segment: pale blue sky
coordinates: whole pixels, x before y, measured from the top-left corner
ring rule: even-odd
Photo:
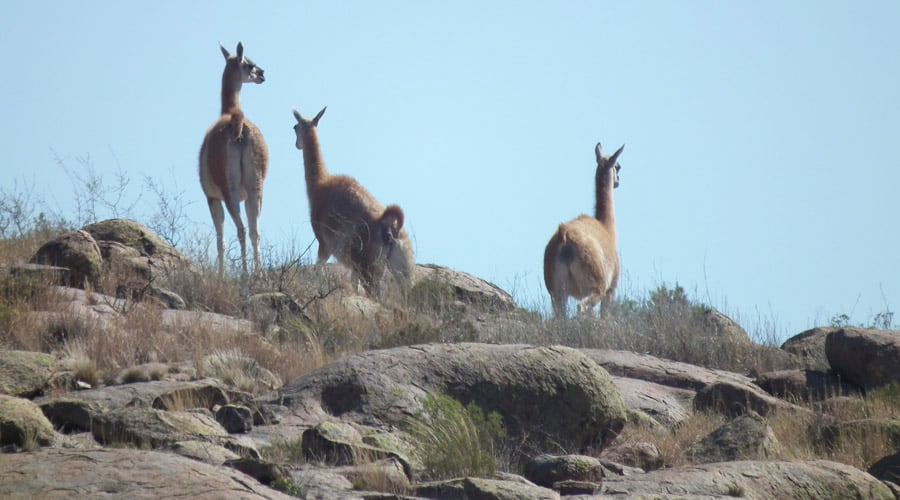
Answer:
[[[548,307],[541,272],[543,248],[558,224],[593,209],[594,144],[600,140],[609,151],[624,143],[620,188],[615,193],[623,270],[622,293],[641,296],[662,282],[682,284],[692,295],[737,316],[743,323],[774,322],[782,334],[793,334],[842,312],[863,323],[885,308],[900,309],[900,173],[900,2],[757,1],[753,2],[364,2],[26,2],[7,3],[0,25],[6,75],[0,81],[1,150],[0,187],[33,183],[45,202],[65,212],[73,210],[71,181],[54,159],[89,156],[97,171],[111,180],[118,167],[130,175],[136,188],[145,174],[186,193],[190,219],[211,234],[212,227],[197,177],[197,154],[205,129],[219,116],[220,41],[232,51],[238,40],[267,76],[265,84],[243,88],[244,113],[264,132],[272,156],[260,226],[264,246],[278,250],[312,242],[300,153],[294,147],[292,106],[309,116],[328,105],[319,127],[324,156],[332,172],[353,175],[383,202],[403,206],[419,262],[445,265],[486,278],[514,292],[524,306]]]

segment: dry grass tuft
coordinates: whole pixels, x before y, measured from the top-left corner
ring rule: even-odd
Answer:
[[[644,442],[656,444],[664,467],[673,467],[688,464],[682,453],[689,447],[727,422],[726,416],[713,412],[700,412],[692,415],[670,430],[662,426],[643,423],[637,423],[626,427],[617,439],[616,443],[634,444]]]

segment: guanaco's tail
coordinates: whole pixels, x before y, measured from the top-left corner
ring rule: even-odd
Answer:
[[[572,263],[576,257],[575,247],[568,241],[567,228],[565,224],[560,224],[557,233],[557,240],[559,244],[558,249],[558,257],[560,261],[567,265]]]

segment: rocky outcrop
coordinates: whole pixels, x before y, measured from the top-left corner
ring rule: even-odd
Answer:
[[[693,400],[696,393],[691,390],[668,386],[644,380],[617,376],[612,376],[613,381],[621,396],[626,407],[630,410],[637,410],[650,417],[657,423],[670,428],[673,427],[693,414]]]
[[[825,345],[828,362],[832,369],[846,380],[866,388],[873,388],[892,383],[900,383],[900,331],[851,328],[843,328],[828,334]]]
[[[310,498],[559,498],[559,496],[881,497],[887,491],[872,475],[832,462],[777,462],[781,453],[765,416],[784,411],[809,412],[784,400],[816,401],[815,445],[825,449],[840,439],[900,446],[900,425],[896,418],[871,419],[872,400],[840,397],[818,401],[834,394],[850,394],[851,375],[870,388],[894,381],[896,332],[836,329],[800,353],[805,360],[818,353],[833,362],[821,369],[762,373],[757,378],[624,351],[524,345],[512,341],[551,341],[572,325],[588,331],[608,325],[602,319],[550,325],[516,306],[506,292],[478,278],[438,266],[419,266],[403,310],[389,301],[378,303],[342,285],[346,270],[338,266],[307,266],[321,280],[293,297],[281,293],[250,294],[241,317],[178,309],[178,300],[152,292],[163,307],[133,307],[136,297],[154,291],[177,269],[175,277],[193,286],[188,263],[157,237],[131,221],[103,221],[77,236],[96,239],[101,258],[100,286],[117,285],[103,293],[49,285],[55,283],[56,269],[36,275],[40,311],[26,311],[21,322],[48,338],[49,349],[61,349],[69,357],[58,363],[52,355],[0,351],[0,497],[50,497],[64,490],[66,496],[172,496],[166,485],[179,482],[177,495],[239,498],[280,497],[260,483]],[[69,339],[117,333],[129,328],[132,311],[141,314],[140,330],[152,330],[160,344],[190,339],[196,333],[227,337],[220,348],[197,350],[193,345],[177,364],[159,362],[154,350],[140,364],[86,374],[95,390],[75,379],[79,352],[68,352]],[[524,468],[528,478],[502,472],[423,483],[432,478],[455,477],[440,453],[457,445],[466,453],[480,444],[502,446],[512,456],[479,470]],[[745,358],[754,362],[732,366],[761,366],[756,358],[764,347],[753,344],[739,325],[714,310],[689,309],[697,326],[735,350],[723,349],[722,357]],[[428,442],[428,429],[440,428],[438,416],[464,419],[479,414],[455,403],[473,403],[486,413],[475,420],[502,418],[506,441],[489,431],[489,439],[463,441],[460,433],[440,437],[446,441]],[[286,384],[256,360],[267,362],[286,373],[289,360],[268,356],[289,342],[319,343],[316,361],[328,363]],[[710,409],[737,417],[676,457],[685,443],[666,440],[684,422]],[[788,343],[766,366],[796,365]],[[329,362],[350,346],[402,346],[361,352]],[[890,481],[895,464],[888,459],[871,470]],[[702,465],[663,469],[673,461],[693,461]],[[323,268],[341,270],[344,274],[323,277]],[[29,479],[13,485],[6,472]],[[240,288],[241,298],[263,282]],[[545,455],[563,450],[591,455]],[[471,430],[471,421],[450,430]],[[121,446],[154,449],[156,452],[129,450]]]
[[[836,374],[810,370],[782,370],[762,374],[757,377],[756,382],[760,387],[773,396],[790,401],[799,402],[809,402],[820,401],[833,397],[860,393],[856,386],[846,383]]]
[[[152,260],[154,266],[164,268],[189,265],[188,260],[170,244],[164,240],[151,229],[135,221],[126,219],[110,219],[85,226],[83,230],[87,232],[98,242],[103,241],[117,243],[123,246],[137,251],[140,255]]]
[[[49,446],[54,440],[54,429],[42,412],[39,407],[29,400],[10,396],[0,395],[0,446],[12,446],[16,448],[32,448],[36,446]]]
[[[392,447],[369,436],[369,439],[364,438],[358,428],[346,423],[323,422],[305,431],[302,436],[302,453],[306,459],[339,466],[354,465],[358,462],[372,462],[391,458],[401,464],[405,474],[411,480],[413,476],[412,465],[407,457],[399,452],[387,450]]]
[[[796,356],[805,369],[823,372],[829,371],[830,367],[825,351],[825,344],[827,336],[831,333],[840,329],[837,327],[817,327],[802,332],[788,339],[781,345],[781,349]]]
[[[699,464],[743,460],[764,460],[778,457],[781,447],[773,431],[768,425],[765,419],[751,411],[728,422],[685,450],[684,455],[691,463]]]
[[[540,486],[556,489],[556,484],[563,481],[591,482],[598,485],[602,482],[604,475],[604,469],[602,463],[594,457],[579,455],[549,455],[545,454],[536,456],[526,464],[524,475],[527,479]]]
[[[421,484],[416,486],[412,491],[416,496],[430,499],[455,500],[475,499],[492,500],[528,499],[539,500],[560,500],[560,495],[553,490],[525,482],[487,478],[464,478],[445,481]]]
[[[152,449],[166,448],[185,441],[202,441],[220,445],[242,456],[248,456],[259,459],[260,455],[253,442],[242,437],[230,435],[215,419],[212,415],[201,411],[173,411],[139,408],[126,408],[99,414],[92,423],[91,432],[98,443],[105,445],[127,445]]]
[[[432,293],[442,300],[450,298],[467,305],[474,305],[481,309],[492,311],[510,311],[517,308],[515,302],[507,292],[495,285],[467,273],[432,264],[416,266],[413,277],[414,285],[420,288],[422,293]]]
[[[0,350],[0,394],[25,397],[34,397],[42,393],[49,385],[55,373],[59,370],[59,366],[55,358],[49,354],[27,351]]]
[[[86,226],[82,229],[91,234],[99,246],[103,260],[103,267],[105,291],[121,297],[139,301],[149,298],[159,301],[166,309],[186,309],[185,301],[171,289],[175,283],[171,278],[181,273],[192,272],[189,260],[149,228],[133,220],[121,219],[110,219]]]
[[[139,408],[168,410],[201,409],[210,410],[217,405],[227,404],[238,396],[236,392],[228,389],[219,381],[212,379],[184,382],[152,381],[81,391],[59,396],[37,398],[35,401],[55,425],[71,430],[91,431],[94,421],[103,414],[128,408]]]
[[[167,308],[182,309],[186,307],[185,301],[176,293],[171,290],[173,283],[171,277],[180,273],[190,272],[190,262],[171,245],[164,241],[150,229],[134,221],[122,219],[112,219],[89,225],[80,230],[66,233],[44,244],[31,259],[32,263],[63,267],[69,269],[69,285],[81,288],[88,284],[94,289],[122,298],[139,301],[151,297]]]
[[[626,441],[613,443],[609,448],[603,450],[600,456],[601,459],[618,465],[615,472],[620,475],[626,474],[624,466],[637,469],[641,472],[659,469],[665,465],[664,459],[658,446],[652,442],[644,441]],[[604,463],[604,466],[608,468],[612,467],[610,463]]]
[[[884,457],[876,462],[869,468],[868,473],[883,481],[889,481],[894,484],[897,489],[896,492],[900,492],[900,451],[891,455]]]
[[[87,231],[77,230],[63,234],[41,246],[31,258],[30,263],[63,267],[70,270],[71,285],[80,288],[99,285],[103,261],[99,246],[92,236]]]
[[[625,407],[607,372],[576,350],[564,347],[536,347],[524,345],[432,344],[358,353],[311,372],[285,386],[281,391],[283,403],[291,407],[296,415],[311,423],[335,418],[363,423],[402,424],[409,416],[421,411],[421,400],[427,393],[444,393],[464,403],[473,402],[487,412],[497,411],[503,418],[505,427],[513,435],[525,434],[536,441],[577,447],[606,445],[614,438],[625,423]]]
[[[708,410],[721,411],[736,416],[750,409],[765,416],[777,409],[802,412],[800,408],[770,395],[757,386],[750,377],[731,372],[700,367],[686,363],[667,360],[644,354],[606,349],[580,349],[583,353],[615,376],[652,382],[658,385],[688,390],[695,393],[692,402],[693,410]],[[684,395],[677,395],[676,399],[666,400],[666,406],[672,408],[682,407]]]
[[[85,449],[73,450],[58,448],[49,448],[31,453],[6,454],[2,457],[4,474],[0,474],[0,498],[36,498],[51,499],[74,498],[98,498],[112,495],[119,498],[176,498],[283,499],[293,498],[262,485],[253,478],[232,468],[214,466],[170,453],[123,448]]]
[[[847,465],[826,461],[819,460],[798,462],[772,461],[744,461],[717,463],[662,469],[641,475],[605,477],[602,495],[628,497],[664,498],[683,497],[712,498],[742,497],[747,498],[860,498],[876,500],[893,500],[894,496],[886,485],[871,475]]]

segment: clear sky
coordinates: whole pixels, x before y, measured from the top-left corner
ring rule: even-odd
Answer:
[[[300,152],[294,148],[292,106],[308,117],[328,105],[318,130],[329,170],[354,176],[383,202],[402,205],[419,263],[436,263],[475,274],[512,291],[526,307],[549,307],[542,279],[543,248],[559,223],[593,210],[594,145],[600,141],[608,152],[626,143],[616,204],[623,275],[620,293],[639,297],[661,283],[680,283],[691,295],[749,323],[770,322],[787,335],[847,313],[854,322],[867,322],[884,309],[900,310],[900,136],[900,1],[763,1],[371,2],[206,2],[36,1],[7,2],[0,23],[5,75],[0,81],[0,116],[5,120],[0,137],[0,188],[32,185],[46,203],[65,213],[74,210],[70,173],[84,167],[75,159],[86,157],[109,182],[119,170],[128,174],[137,193],[146,175],[183,194],[190,220],[211,234],[212,226],[197,175],[197,155],[206,128],[218,117],[222,58],[219,41],[232,51],[239,40],[268,78],[264,84],[243,87],[242,102],[245,114],[263,130],[271,153],[261,222],[263,246],[271,249],[304,248],[312,241]],[[136,218],[153,210],[150,203],[136,207]],[[226,220],[226,237],[233,241],[234,227]]]

